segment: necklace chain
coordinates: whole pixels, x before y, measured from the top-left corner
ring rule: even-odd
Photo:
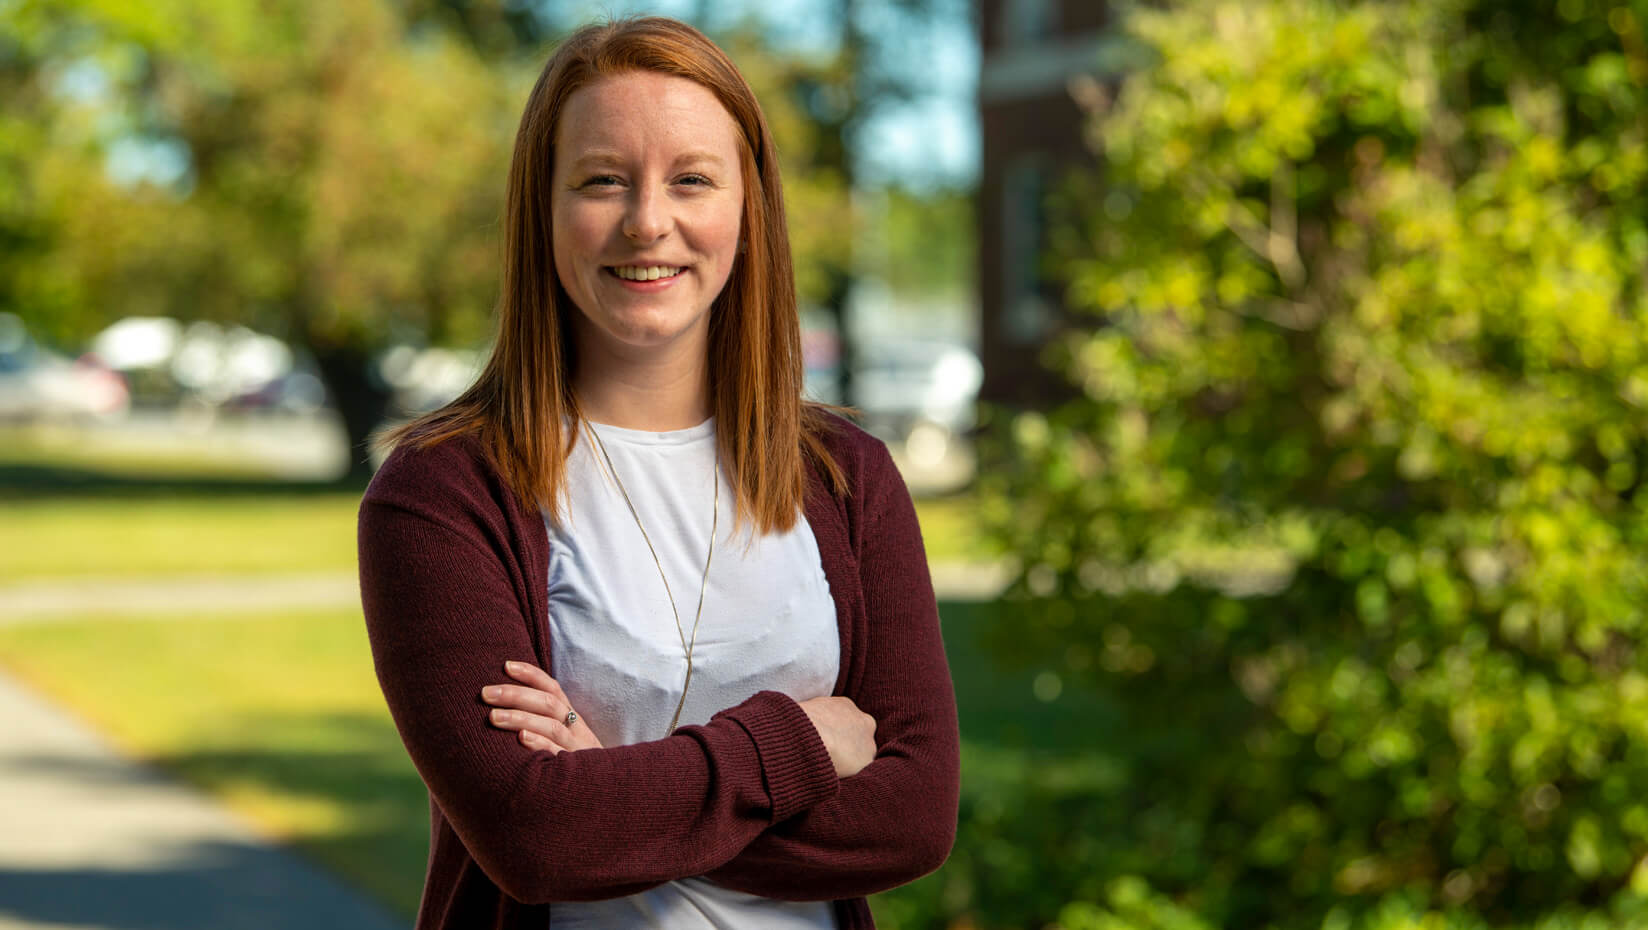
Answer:
[[[596,429],[591,423],[589,431],[601,453],[609,473],[616,483],[653,558],[666,592],[686,659],[686,674],[679,702],[667,732],[673,734],[678,724],[692,677],[694,650],[706,592],[708,576],[715,545],[719,513],[719,457],[717,453],[713,482],[712,525],[700,588],[699,597],[690,640],[683,629],[675,600],[659,557],[641,518]]]

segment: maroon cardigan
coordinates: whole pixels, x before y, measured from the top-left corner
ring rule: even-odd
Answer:
[[[549,902],[617,897],[685,877],[703,876],[736,890],[783,900],[833,900],[843,930],[874,927],[865,896],[911,881],[942,865],[954,841],[959,787],[958,736],[955,706],[924,549],[911,499],[883,444],[842,420],[827,442],[849,480],[850,494],[837,498],[810,464],[805,508],[837,611],[842,656],[834,694],[848,696],[877,720],[877,758],[856,775],[840,780],[816,731],[795,700],[768,690],[660,741],[557,754],[527,749],[509,732],[490,727],[480,689],[503,680],[505,660],[527,660],[552,669],[547,617],[548,539],[540,512],[522,506],[472,439],[451,440],[427,449],[400,448],[388,458],[367,490],[360,510],[358,539],[362,600],[378,678],[399,732],[429,792],[432,839],[418,928],[545,928]]]

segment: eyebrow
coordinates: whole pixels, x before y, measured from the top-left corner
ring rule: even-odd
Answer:
[[[586,167],[623,165],[624,160],[617,152],[605,150],[597,150],[586,153],[575,159],[572,165],[574,170]],[[705,150],[694,150],[682,154],[676,158],[674,163],[676,167],[687,164],[707,163],[719,168],[726,168],[726,163],[723,158]]]
[[[695,150],[684,154],[676,160],[676,165],[703,162],[709,163],[717,167],[725,167],[725,161],[721,157],[707,151],[699,151]]]

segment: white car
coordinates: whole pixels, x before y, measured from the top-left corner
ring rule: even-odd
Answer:
[[[17,316],[0,313],[0,421],[105,420],[120,418],[130,409],[130,395],[124,378],[89,357],[75,361],[40,347],[28,337]]]

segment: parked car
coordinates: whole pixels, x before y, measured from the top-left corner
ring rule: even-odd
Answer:
[[[952,442],[975,425],[975,403],[982,380],[982,365],[973,351],[959,344],[937,341],[907,340],[881,340],[862,345],[854,370],[854,397],[867,429],[891,444],[901,445],[913,465],[932,466],[949,454]]]
[[[167,317],[126,317],[106,327],[91,342],[96,355],[127,378],[137,406],[164,410],[186,406],[199,410],[246,414],[312,415],[329,405],[329,397],[312,361],[278,338],[238,325],[223,325],[207,321],[187,323]]]
[[[18,316],[0,312],[0,421],[23,422],[58,420],[105,420],[119,418],[129,410],[130,396],[125,380],[90,354],[75,361],[47,349],[32,341]]]

